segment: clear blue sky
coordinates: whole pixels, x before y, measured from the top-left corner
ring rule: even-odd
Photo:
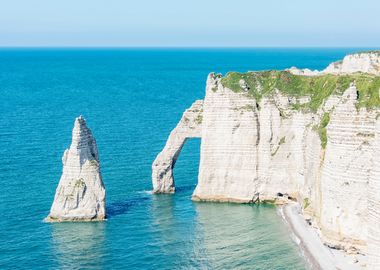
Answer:
[[[380,47],[380,0],[219,0],[149,0],[0,0],[0,46],[223,46],[313,46]]]

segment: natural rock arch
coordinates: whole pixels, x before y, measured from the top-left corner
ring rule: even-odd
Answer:
[[[171,132],[164,148],[155,159],[152,166],[152,171],[153,193],[174,193],[175,189],[173,170],[182,148],[187,139],[192,138],[200,138],[201,136],[203,112],[203,100],[198,100],[193,103],[191,107],[185,111],[181,119],[175,128]]]

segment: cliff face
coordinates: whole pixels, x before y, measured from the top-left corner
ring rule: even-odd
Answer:
[[[321,211],[319,222],[322,232],[323,237],[333,246],[348,249],[353,247],[363,249],[366,242],[368,218],[367,206],[368,194],[368,182],[373,165],[371,161],[373,156],[374,129],[376,116],[374,111],[367,111],[364,109],[357,110],[355,105],[357,101],[357,89],[351,86],[344,94],[336,106],[331,112],[331,119],[327,127],[327,144],[323,159],[321,161]]]
[[[297,200],[302,205],[305,216],[311,220],[314,226],[318,227],[322,238],[327,245],[353,252],[360,251],[365,253],[368,245],[373,264],[379,263],[380,227],[380,197],[379,178],[377,136],[375,130],[377,116],[380,111],[378,65],[380,57],[377,53],[350,55],[341,62],[322,71],[299,70],[295,68],[287,71],[275,71],[244,73],[232,73],[225,76],[210,74],[207,81],[200,131],[201,143],[201,153],[198,184],[193,194],[193,200],[244,202],[270,201],[276,203],[285,203],[289,200]],[[163,178],[153,173],[153,185],[157,185]],[[170,138],[164,149],[170,148]],[[353,73],[359,70],[367,73]]]
[[[95,139],[92,135],[91,131],[87,126],[85,121],[81,116],[76,118],[72,134],[72,142],[70,148],[65,151],[62,158],[63,166],[63,172],[57,188],[54,200],[49,215],[45,221],[83,221],[102,220],[106,217],[105,204],[105,190],[100,171],[99,157]]]
[[[209,76],[207,83],[206,97],[204,101],[201,150],[201,157],[199,173],[199,181],[194,194],[194,198],[223,201],[235,200],[236,201],[250,201],[256,192],[258,183],[253,180],[257,177],[256,163],[257,165],[256,145],[258,141],[258,116],[256,106],[250,97],[234,93],[228,89],[224,89],[220,84],[220,78]]]
[[[368,219],[368,243],[369,265],[373,269],[380,269],[380,122],[379,120],[376,121],[375,136],[375,142],[373,158],[373,165],[372,169],[370,173],[369,190],[368,209],[369,218]]]

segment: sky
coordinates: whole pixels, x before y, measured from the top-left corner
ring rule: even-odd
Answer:
[[[374,0],[214,0],[100,0],[0,0],[0,46],[6,47],[21,46],[26,47],[41,46],[66,47],[190,47],[380,47],[380,0]]]

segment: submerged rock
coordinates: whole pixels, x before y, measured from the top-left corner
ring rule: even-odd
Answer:
[[[105,203],[105,188],[102,179],[100,168],[99,157],[96,142],[91,131],[87,126],[84,118],[81,116],[75,119],[74,127],[72,133],[72,142],[70,148],[66,149],[62,158],[63,166],[63,172],[57,188],[54,200],[49,214],[45,221],[51,222],[60,221],[89,221],[104,220],[106,216]]]

